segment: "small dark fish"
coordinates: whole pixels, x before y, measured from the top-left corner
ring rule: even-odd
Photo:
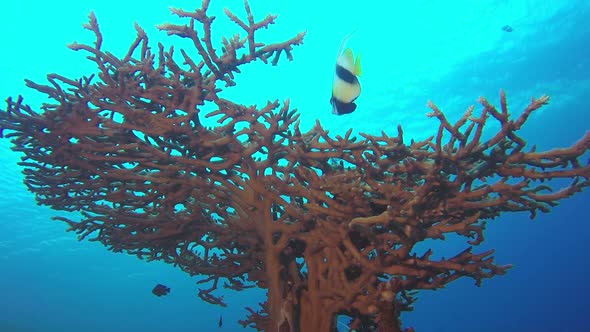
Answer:
[[[513,30],[513,29],[510,25],[506,25],[501,28],[501,29],[506,32],[512,32]]]
[[[221,328],[223,324],[222,316],[221,314],[218,322],[218,327]]]
[[[159,297],[162,296],[169,294],[170,290],[170,288],[166,286],[161,284],[157,284],[152,290],[152,293],[157,296]]]

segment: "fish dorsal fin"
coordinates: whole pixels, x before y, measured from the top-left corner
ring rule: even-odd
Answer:
[[[355,61],[354,55],[351,49],[347,48],[337,59],[337,65],[341,66],[351,73],[356,76],[361,76],[362,72],[360,60],[360,54],[358,54]]]
[[[338,54],[339,57],[342,53],[347,40],[355,33],[357,29],[354,30],[344,38],[341,44]]]
[[[336,63],[352,73],[354,70],[354,57],[353,53],[351,49],[348,48],[344,50],[344,51],[339,57]]]

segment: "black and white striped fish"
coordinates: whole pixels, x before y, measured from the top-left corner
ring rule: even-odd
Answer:
[[[361,87],[358,78],[362,73],[360,62],[360,54],[355,59],[351,48],[343,49],[347,40],[354,32],[344,39],[339,50],[333,82],[332,95],[330,100],[332,107],[332,113],[337,115],[348,114],[353,112],[356,108],[354,101],[358,98],[361,92]]]

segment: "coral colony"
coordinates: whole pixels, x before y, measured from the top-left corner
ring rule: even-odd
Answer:
[[[52,101],[35,110],[23,103],[23,98],[8,99],[6,110],[0,113],[0,131],[24,155],[21,162],[28,187],[39,203],[57,210],[81,212],[79,221],[57,216],[82,238],[100,241],[110,250],[177,265],[188,274],[202,276],[199,298],[212,304],[226,305],[215,291],[221,286],[239,291],[250,286],[267,289],[267,300],[258,307],[249,308],[242,325],[265,331],[334,331],[338,314],[351,317],[350,329],[365,331],[414,331],[410,326],[403,329],[399,314],[412,309],[418,290],[438,289],[461,277],[473,278],[478,286],[485,279],[506,273],[510,266],[494,264],[493,251],[478,252],[473,247],[483,242],[486,222],[505,212],[528,211],[533,217],[589,185],[590,165],[580,159],[590,148],[590,132],[570,147],[540,152],[525,147],[526,143],[517,133],[532,113],[548,102],[548,96],[533,100],[517,119],[509,116],[505,94],[501,93],[499,109],[481,97],[482,113],[476,116],[471,108],[454,124],[432,103],[429,116],[439,123],[429,140],[408,142],[399,126],[394,134],[330,136],[318,122],[309,132],[300,131],[298,119],[302,114],[290,109],[288,102],[269,101],[264,107],[247,106],[219,97],[225,87],[235,85],[234,76],[242,65],[258,60],[275,65],[285,56],[291,61],[292,47],[302,43],[303,33],[283,42],[266,44],[256,39],[257,32],[274,24],[276,16],[269,15],[257,23],[245,1],[246,21],[226,10],[227,17],[242,29],[215,48],[210,34],[214,17],[207,14],[208,0],[194,13],[173,8],[173,13],[189,21],[186,25],[162,24],[159,29],[191,41],[196,50],[175,52],[174,47],[150,49],[145,32],[137,26],[137,38],[121,59],[102,48],[102,36],[93,14],[85,27],[97,36],[93,45],[72,43],[70,49],[86,52],[99,73],[76,80],[50,73],[47,86],[26,80],[27,86],[47,95]],[[417,253],[416,246],[431,239],[444,240],[449,233],[465,237],[470,245],[450,258],[436,258],[433,249]],[[568,179],[567,187],[553,192],[549,179]],[[220,121],[213,127],[204,127],[202,119],[216,116]],[[500,128],[489,132],[490,121]]]

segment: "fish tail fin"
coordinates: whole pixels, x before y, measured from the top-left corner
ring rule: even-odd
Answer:
[[[362,75],[361,60],[361,56],[359,52],[356,57],[354,69],[354,73],[356,76],[360,76]]]

